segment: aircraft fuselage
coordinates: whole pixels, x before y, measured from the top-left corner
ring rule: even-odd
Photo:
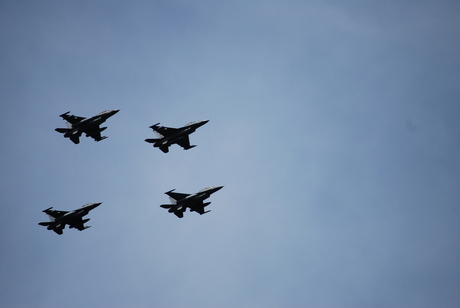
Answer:
[[[176,143],[187,136],[194,132],[195,132],[198,127],[194,126],[198,124],[194,124],[194,125],[189,126],[178,130],[177,133],[174,134],[170,136],[164,137],[158,141],[154,144],[154,147],[158,147],[169,146]]]

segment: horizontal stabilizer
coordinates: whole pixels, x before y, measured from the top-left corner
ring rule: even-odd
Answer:
[[[79,136],[77,135],[73,135],[69,137],[71,141],[75,144],[79,144],[80,140],[79,141]]]
[[[68,128],[57,128],[54,130],[60,133],[64,133],[64,134],[68,132],[69,131],[71,130]]]
[[[145,142],[152,143],[154,143],[160,140],[161,139],[151,138],[149,139],[145,139]]]
[[[186,148],[183,149],[186,150],[196,147],[196,145],[192,145]]]
[[[54,207],[50,207],[50,208],[44,210],[41,212],[45,212],[45,213],[53,208]]]
[[[62,114],[59,116],[62,117],[70,113],[70,111],[67,112]]]

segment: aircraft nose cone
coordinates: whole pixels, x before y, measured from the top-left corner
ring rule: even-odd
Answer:
[[[119,109],[114,109],[116,110],[112,110],[113,114],[115,114],[119,112],[121,110]]]
[[[214,191],[217,191],[223,188],[225,186],[218,186],[214,188]]]

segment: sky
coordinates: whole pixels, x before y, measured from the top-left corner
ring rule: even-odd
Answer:
[[[225,1],[152,0],[10,1],[0,1],[0,263],[0,307],[38,307],[310,307],[314,308],[369,307],[460,307],[460,25],[458,1],[311,1],[307,0]],[[109,108],[122,110],[105,122],[107,139],[97,142],[83,136],[77,146],[53,129],[66,126],[59,115],[66,112],[87,118]],[[155,137],[149,126],[157,123],[175,128],[196,120],[210,120],[189,138],[197,147],[187,151],[174,144],[166,155],[143,140]],[[169,201],[165,191],[193,193],[205,187],[225,186],[211,196],[207,215],[187,212],[181,220],[158,206]],[[91,202],[104,202],[89,214],[88,230],[65,229],[61,236],[37,224],[47,219],[43,209],[72,210]]]

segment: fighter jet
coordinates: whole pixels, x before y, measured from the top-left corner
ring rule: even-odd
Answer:
[[[50,222],[40,222],[39,225],[46,226],[48,230],[52,230],[60,235],[62,234],[66,224],[68,224],[70,228],[75,228],[81,231],[90,227],[91,226],[84,226],[84,223],[88,222],[91,219],[81,219],[86,215],[93,209],[99,206],[102,203],[89,203],[76,210],[72,211],[62,211],[52,210],[51,211],[52,207],[42,211],[49,216]]]
[[[169,153],[169,146],[173,144],[177,144],[182,147],[186,150],[191,149],[197,145],[190,145],[189,136],[192,133],[198,128],[205,124],[210,120],[204,120],[202,121],[196,121],[189,123],[184,126],[180,128],[174,128],[159,126],[160,123],[150,126],[154,131],[158,138],[146,139],[144,140],[149,143],[153,143],[153,147],[159,147],[161,151],[165,153]]]
[[[181,219],[188,206],[191,212],[193,211],[197,212],[201,215],[211,211],[205,211],[204,207],[208,206],[211,202],[203,203],[203,200],[209,198],[211,194],[221,189],[224,186],[219,186],[217,187],[208,187],[201,190],[197,193],[193,194],[178,193],[174,192],[173,193],[174,189],[165,193],[170,197],[171,204],[164,204],[160,206],[163,208],[168,209],[168,212],[173,213]]]
[[[55,130],[60,133],[63,133],[65,138],[70,138],[70,140],[76,144],[80,142],[79,138],[84,132],[87,137],[91,137],[95,139],[95,141],[100,141],[107,138],[106,136],[101,136],[101,132],[108,128],[106,127],[99,128],[100,124],[104,123],[108,118],[116,114],[120,110],[107,110],[100,113],[95,116],[87,118],[72,115],[68,115],[70,111],[60,115],[65,121],[66,119],[67,128],[56,128]]]

